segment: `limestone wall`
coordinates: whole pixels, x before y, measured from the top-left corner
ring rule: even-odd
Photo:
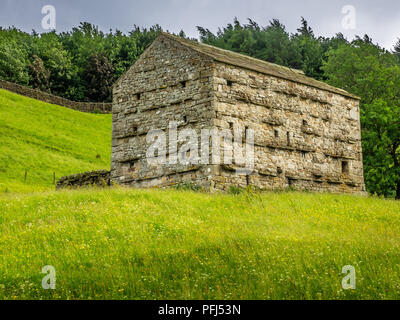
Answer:
[[[27,97],[42,101],[48,103],[54,104],[76,110],[83,112],[92,113],[111,113],[112,109],[112,103],[77,102],[73,101],[47,93],[42,91],[17,84],[5,81],[0,79],[0,89],[4,89]]]
[[[216,64],[214,83],[215,105],[215,126],[221,128],[229,128],[233,126],[247,127],[255,131],[255,171],[248,177],[238,175],[222,166],[219,168],[214,187],[218,189],[225,189],[232,184],[244,187],[249,184],[269,189],[293,187],[298,189],[323,190],[338,192],[365,192],[364,185],[358,100],[300,84],[221,63]]]
[[[116,84],[113,91],[113,127],[111,177],[116,183],[138,187],[164,186],[184,182],[191,182],[201,185],[207,185],[211,179],[208,166],[174,164],[156,165],[150,165],[146,158],[146,151],[148,147],[146,136],[150,130],[162,130],[169,137],[169,124],[176,121],[179,131],[188,128],[192,128],[196,130],[211,127],[213,111],[212,103],[213,63],[211,59],[185,47],[178,43],[162,37],[151,45],[133,66]],[[169,153],[167,149],[167,161],[169,163]],[[168,144],[173,141],[169,139]]]

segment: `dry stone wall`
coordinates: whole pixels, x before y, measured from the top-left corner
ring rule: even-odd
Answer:
[[[54,104],[87,113],[112,113],[112,103],[105,103],[83,102],[77,102],[73,101],[60,97],[35,89],[2,80],[0,80],[0,89],[4,89],[27,97],[42,101],[48,103]]]
[[[60,178],[57,182],[56,189],[70,188],[76,188],[83,187],[96,186],[103,187],[110,186],[110,171],[103,170],[101,171],[95,171],[77,174]]]

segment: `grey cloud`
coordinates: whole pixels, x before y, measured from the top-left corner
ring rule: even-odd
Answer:
[[[178,32],[182,29],[191,37],[198,37],[196,26],[201,25],[214,31],[232,21],[234,17],[238,17],[240,21],[245,22],[248,17],[264,26],[270,19],[277,18],[287,26],[288,31],[295,32],[299,25],[301,16],[305,17],[318,35],[331,36],[338,32],[343,32],[350,40],[356,34],[361,35],[368,33],[375,41],[390,49],[400,35],[400,2],[396,0],[342,0],[332,1],[310,0],[297,1],[289,0],[213,0],[140,0],[136,1],[128,0],[20,0],[0,0],[0,25],[4,27],[13,25],[25,31],[35,30],[41,33],[42,6],[50,4],[55,6],[57,11],[57,31],[66,31],[77,25],[82,21],[92,22],[105,31],[117,28],[122,31],[126,32],[132,29],[133,25],[148,27],[157,23],[172,32]],[[341,23],[343,16],[341,10],[344,5],[352,5],[356,8],[357,30],[343,30]]]

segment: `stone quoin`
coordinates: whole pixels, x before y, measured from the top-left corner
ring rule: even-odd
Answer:
[[[291,188],[303,190],[355,193],[365,193],[363,170],[359,108],[359,98],[345,91],[307,77],[300,71],[277,65],[168,34],[162,32],[134,64],[113,86],[113,120],[111,170],[111,180],[117,184],[134,187],[163,187],[183,183],[192,183],[210,190],[227,190],[230,186],[245,187],[249,185],[268,190]],[[155,165],[147,160],[146,153],[149,146],[146,140],[148,132],[152,130],[162,130],[168,135],[169,125],[176,122],[178,130],[193,129],[201,136],[201,129],[235,130],[233,128],[251,129],[254,133],[254,169],[248,174],[237,174],[235,161],[231,164],[185,164],[168,162],[164,165]],[[167,141],[180,145],[184,141]],[[172,156],[166,147],[166,158]]]

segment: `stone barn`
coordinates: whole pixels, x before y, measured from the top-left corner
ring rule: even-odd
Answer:
[[[115,84],[113,90],[113,118],[111,180],[118,184],[135,187],[162,187],[185,183],[202,186],[209,190],[227,190],[230,186],[243,187],[250,185],[268,190],[290,188],[305,190],[353,193],[365,193],[359,111],[359,98],[345,91],[307,77],[300,71],[284,67],[168,34],[162,32],[126,73]],[[249,144],[253,152],[242,158],[252,158],[251,170],[237,170],[244,165],[238,161],[226,161],[224,154],[235,148],[236,141],[222,143],[231,130],[232,136],[241,131],[242,152]],[[190,145],[179,133],[189,131],[197,133],[198,150],[185,150],[183,145]],[[220,131],[225,133],[216,139],[211,135],[203,140],[202,131],[211,132]],[[179,154],[189,155],[192,161],[178,161]],[[203,149],[201,141],[211,141],[211,147]],[[245,141],[248,133],[252,136],[251,143]],[[216,156],[212,155],[213,150],[222,151]],[[149,132],[154,132],[153,140],[149,139]],[[154,146],[157,139],[159,143],[157,151]],[[148,151],[153,148],[154,154]]]

